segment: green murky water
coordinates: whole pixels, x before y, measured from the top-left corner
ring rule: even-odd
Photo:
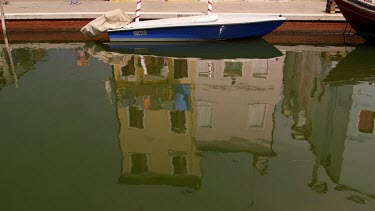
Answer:
[[[375,210],[375,133],[374,129],[375,107],[375,47],[367,46],[274,46],[262,40],[237,42],[166,45],[103,46],[91,43],[41,43],[11,44],[14,69],[10,64],[9,56],[2,45],[0,75],[0,208],[4,210],[184,210]]]

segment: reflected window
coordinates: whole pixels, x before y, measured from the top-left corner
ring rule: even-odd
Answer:
[[[173,174],[176,175],[186,175],[188,173],[187,170],[187,157],[185,156],[174,156],[172,159],[173,170]]]
[[[267,107],[267,105],[265,104],[249,104],[248,121],[248,127],[255,128],[262,128],[264,125],[264,120]]]
[[[164,64],[164,59],[163,57],[145,56],[145,62],[147,69],[147,74],[149,75],[160,76],[161,70]]]
[[[132,58],[128,61],[127,65],[121,68],[122,76],[136,75],[135,74],[134,58],[135,57],[130,57]]]
[[[174,79],[178,79],[188,77],[188,69],[187,60],[185,59],[175,59],[174,62]]]
[[[229,77],[234,78],[243,76],[242,75],[242,66],[243,66],[242,62],[225,62],[224,77]]]
[[[256,78],[267,79],[268,77],[269,66],[269,62],[266,60],[257,60],[252,62],[252,77]]]
[[[366,133],[373,133],[374,131],[374,122],[375,112],[368,111],[366,110],[362,110],[360,113],[359,117],[359,121],[358,128],[359,132]]]
[[[131,154],[131,168],[130,173],[133,174],[143,174],[148,172],[148,159],[147,154],[142,154],[139,153],[135,154]]]
[[[201,71],[198,72],[198,77],[210,77],[210,78],[214,77],[214,63],[210,61],[207,64],[207,70],[203,68],[199,70]]]
[[[132,127],[142,129],[144,128],[143,123],[144,111],[139,109],[135,107],[129,107],[129,127]]]
[[[186,118],[185,111],[170,111],[171,130],[172,131],[176,133],[185,133],[187,128],[186,127]]]
[[[208,102],[200,101],[197,103],[198,121],[198,127],[207,127],[212,128],[213,115],[213,111],[214,103]]]

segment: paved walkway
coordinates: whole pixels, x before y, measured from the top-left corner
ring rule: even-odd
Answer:
[[[129,14],[134,14],[136,6],[136,2],[123,2],[97,1],[82,1],[77,5],[69,5],[70,0],[66,1],[40,1],[20,0],[14,1],[10,0],[10,5],[4,5],[6,19],[93,19],[106,12],[116,9],[121,9]],[[214,13],[245,13],[268,14],[281,14],[289,20],[306,21],[315,21],[319,20],[336,21],[346,21],[340,13],[336,14],[329,14],[325,12],[326,2],[322,1],[254,1],[252,2],[214,2],[213,9]],[[201,14],[205,13],[207,9],[207,2],[172,2],[146,1],[142,2],[141,18],[149,19],[152,18],[163,18]]]

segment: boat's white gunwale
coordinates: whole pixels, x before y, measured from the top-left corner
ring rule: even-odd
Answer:
[[[200,15],[196,16],[180,17],[174,18],[170,18],[151,20],[137,22],[133,22],[128,25],[127,25],[119,29],[124,29],[145,28],[151,28],[162,26],[186,25],[194,24],[206,24],[212,22],[218,21],[219,18],[218,15]],[[118,29],[113,29],[116,30]]]

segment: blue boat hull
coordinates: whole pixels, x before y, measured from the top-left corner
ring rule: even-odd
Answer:
[[[281,25],[285,20],[281,20],[279,21],[274,21],[250,23],[239,24],[223,25],[188,26],[182,27],[176,27],[154,28],[138,30],[125,30],[109,31],[108,34],[110,41],[194,41],[217,40],[223,40],[253,37],[262,37],[271,32]]]

